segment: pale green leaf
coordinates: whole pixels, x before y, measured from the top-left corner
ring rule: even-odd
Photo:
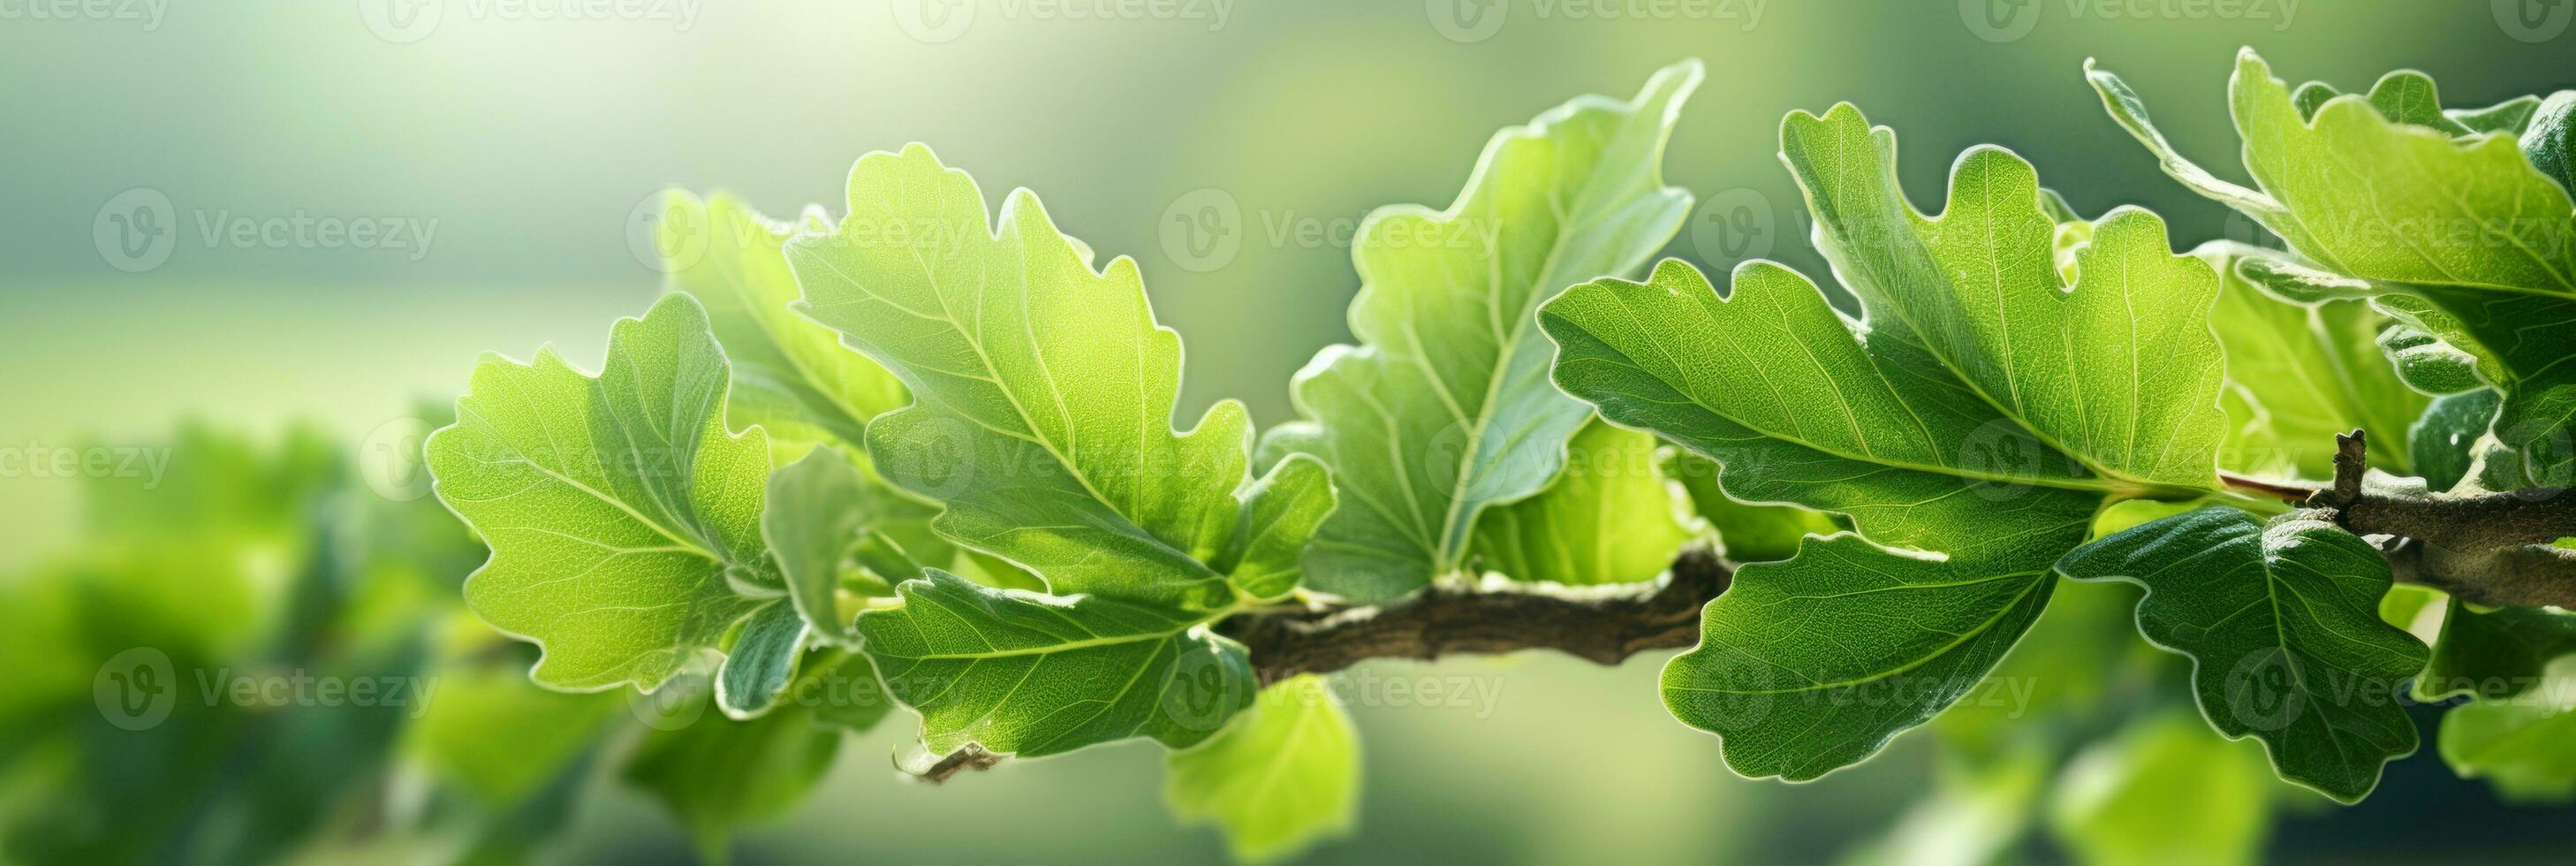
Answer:
[[[781,571],[792,603],[818,640],[847,644],[855,641],[850,616],[842,612],[838,596],[852,580],[852,567],[864,569],[870,595],[892,595],[891,585],[920,575],[911,547],[922,546],[948,552],[935,541],[906,545],[889,532],[926,523],[936,510],[894,494],[834,447],[817,447],[796,462],[773,473],[767,488],[762,533]]]
[[[2178,156],[2146,120],[2133,92],[2106,72],[2090,74],[2106,105],[2185,185],[2247,213],[2290,244],[2300,255],[2378,295],[2375,303],[2458,349],[2480,357],[2480,376],[2505,396],[2496,429],[2503,443],[2527,455],[2509,486],[2561,483],[2576,469],[2576,448],[2567,447],[2576,411],[2576,297],[2576,208],[2563,185],[2539,167],[2548,153],[2529,154],[2513,135],[2424,126],[2423,106],[2437,102],[2430,80],[2412,73],[2391,77],[2389,99],[2336,96],[2306,115],[2293,94],[2250,49],[2240,56],[2230,96],[2246,164],[2262,192],[2210,183],[2210,174]],[[2523,137],[2541,143],[2551,135],[2544,106]]]
[[[901,585],[902,608],[862,612],[857,626],[891,694],[922,716],[924,745],[941,755],[973,743],[998,753],[1038,756],[1141,735],[1178,749],[1204,740],[1252,700],[1256,683],[1244,648],[1203,628],[1212,617],[1100,595],[1053,596],[983,587],[934,568],[926,578]]]
[[[1788,503],[1849,514],[1860,535],[1808,540],[1795,559],[1741,568],[1730,591],[1707,608],[1702,645],[1665,669],[1666,702],[1683,721],[1725,736],[1728,763],[1745,774],[1810,778],[1870,755],[1896,733],[1930,718],[1975,685],[2038,615],[2051,590],[2050,563],[2080,542],[2106,497],[2195,497],[2216,487],[2215,452],[2224,433],[2219,346],[2206,324],[2219,287],[2207,263],[2169,251],[2159,219],[2133,208],[2112,212],[2066,245],[2031,167],[2003,149],[1976,148],[1955,165],[1949,209],[1938,219],[1917,214],[1895,188],[1893,137],[1844,104],[1822,117],[1794,113],[1783,126],[1783,153],[1817,215],[1816,240],[1868,314],[1850,321],[1801,275],[1765,261],[1740,265],[1724,299],[1690,266],[1667,261],[1644,284],[1607,279],[1575,287],[1541,308],[1541,325],[1560,346],[1555,381],[1620,425],[1648,430],[1719,463],[1722,492],[1743,501]]]
[[[703,202],[684,191],[667,191],[657,238],[673,286],[705,304],[712,328],[731,363],[735,384],[727,406],[733,425],[760,425],[774,437],[813,442],[828,437],[856,447],[868,419],[906,403],[902,385],[878,365],[842,346],[832,332],[790,310],[800,293],[782,250],[794,227],[770,222],[736,198],[720,193]],[[820,220],[819,211],[808,211],[806,220]]]
[[[1667,481],[1659,466],[1658,442],[1650,435],[1617,428],[1595,419],[1569,441],[1566,468],[1550,486],[1531,498],[1488,510],[1478,522],[1472,549],[1483,570],[1520,580],[1580,585],[1646,581],[1663,572],[1695,531],[1680,518],[1686,506],[1679,489]]]
[[[425,447],[440,499],[485,538],[494,555],[466,581],[466,602],[501,632],[538,642],[546,652],[530,675],[563,689],[602,689],[627,683],[653,689],[690,659],[712,651],[736,624],[766,606],[783,603],[786,591],[758,533],[769,457],[764,435],[756,428],[735,436],[723,421],[728,369],[698,304],[683,294],[659,300],[645,317],[616,323],[602,374],[595,379],[575,369],[549,348],[528,365],[489,355],[475,370],[471,393],[457,401],[457,423],[434,433]]]
[[[1169,425],[1179,387],[1181,348],[1177,334],[1155,324],[1134,261],[1123,256],[1095,271],[1087,250],[1057,231],[1032,193],[1016,191],[993,226],[975,181],[918,145],[862,158],[849,177],[849,216],[830,233],[802,236],[787,247],[807,312],[907,384],[915,405],[872,420],[866,437],[875,468],[894,484],[946,507],[933,524],[944,536],[1033,572],[1058,594],[1093,593],[1177,609],[1216,610],[1233,603],[1238,591],[1216,566],[1241,539],[1250,431],[1240,403],[1219,402],[1191,432],[1176,435]],[[1276,487],[1324,484],[1323,474],[1287,467],[1260,487],[1295,500],[1313,495]]]
[[[2477,374],[2478,359],[2468,352],[2451,345],[2417,324],[2399,322],[2383,330],[2377,340],[2381,351],[2395,367],[2399,378],[2415,390],[2428,394],[2451,395],[2483,388],[2484,384]]]
[[[2113,740],[2088,748],[2067,765],[2049,809],[2050,827],[2086,863],[2107,866],[2159,866],[2183,862],[2217,866],[2258,863],[2272,811],[2270,772],[2261,755],[2246,745],[2218,738],[2187,716],[2166,715],[2136,724]]]
[[[1303,451],[1330,464],[1349,504],[1328,521],[1308,561],[1316,588],[1365,601],[1398,596],[1464,566],[1481,512],[1540,491],[1561,469],[1566,441],[1584,421],[1586,409],[1547,383],[1548,345],[1530,326],[1537,303],[1574,282],[1633,271],[1677,232],[1691,207],[1689,193],[1660,184],[1661,155],[1682,101],[1704,76],[1696,61],[1661,70],[1631,102],[1587,96],[1541,115],[1532,125],[1504,130],[1489,143],[1459,199],[1446,212],[1408,205],[1380,209],[1362,223],[1352,254],[1363,286],[1350,311],[1351,329],[1363,345],[1329,347],[1293,383],[1294,401],[1308,421],[1278,427],[1264,443],[1265,458]]]
[[[2562,662],[2551,667],[2542,687],[2519,697],[2492,701],[2477,701],[2449,710],[2443,717],[2437,737],[2439,753],[2460,777],[2487,779],[2507,801],[2525,803],[2563,803],[2576,796],[2576,662]]]
[[[1808,535],[1825,535],[1844,529],[1827,513],[1789,505],[1745,503],[1728,496],[1718,482],[1719,465],[1684,449],[1670,449],[1663,465],[1665,474],[1683,484],[1698,515],[1716,535],[1725,558],[1740,563],[1780,560],[1794,556],[1801,539]]]
[[[2208,244],[2196,251],[2220,274],[2222,287],[2211,320],[2226,356],[2228,389],[2223,399],[2231,424],[2220,462],[2228,469],[2252,474],[2331,479],[2334,436],[2357,428],[2373,432],[2375,441],[2396,441],[2430,401],[2403,382],[2375,343],[2389,319],[2362,300],[2330,300],[2301,304],[2276,297],[2238,275],[2237,260],[2247,252],[2230,244]],[[2395,473],[2410,471],[2404,454],[2391,448],[2374,454],[2374,464]]]
[[[2132,528],[2077,549],[2057,564],[2060,571],[2077,580],[2124,580],[2147,588],[2137,613],[2139,629],[2153,644],[2192,657],[2194,692],[2209,723],[2231,738],[2261,738],[2282,776],[2345,802],[2357,802],[2376,784],[2383,762],[2413,752],[2418,738],[2396,690],[2424,666],[2428,650],[2409,634],[2380,620],[2378,605],[2393,583],[2389,566],[2374,547],[2313,512],[2296,512],[2268,521],[2232,508],[2210,507]]]
[[[1291,856],[1324,839],[1347,834],[1355,824],[1361,776],[1359,743],[1351,720],[1322,678],[1305,674],[1264,688],[1255,704],[1205,743],[1168,756],[1165,800],[1180,824],[1213,823],[1223,828],[1235,859],[1245,862],[1269,862]]]

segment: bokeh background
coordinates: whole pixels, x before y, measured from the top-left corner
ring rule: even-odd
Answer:
[[[1379,204],[1449,202],[1492,132],[1581,93],[1631,94],[1655,67],[1697,56],[1709,71],[1672,141],[1665,177],[1710,202],[1666,252],[1716,268],[1759,254],[1821,274],[1775,143],[1781,115],[1849,100],[1900,132],[1905,186],[1929,205],[1954,154],[1979,142],[2011,146],[2083,212],[2141,203],[2167,216],[2179,247],[2242,230],[2173,183],[2102,113],[2079,68],[2094,56],[2139,86],[2178,145],[2213,166],[2234,163],[2222,91],[2237,47],[2253,44],[2284,74],[2359,89],[2392,67],[2431,71],[2455,105],[2576,86],[2568,5],[2472,2],[2265,0],[1593,3],[1564,0],[1177,0],[1173,5],[1029,0],[497,2],[421,0],[230,3],[115,0],[102,6],[0,5],[0,342],[0,447],[157,446],[186,418],[274,443],[303,422],[357,460],[460,391],[477,352],[526,356],[546,342],[595,365],[614,317],[639,314],[662,289],[643,216],[661,188],[732,189],[775,215],[839,200],[856,156],[921,140],[999,195],[1015,185],[1036,189],[1060,224],[1104,253],[1136,256],[1161,319],[1188,342],[1184,417],[1225,396],[1245,399],[1262,425],[1289,419],[1287,380],[1320,347],[1348,339],[1349,229]],[[1747,782],[1725,772],[1714,740],[1675,723],[1658,704],[1652,656],[1615,669],[1538,656],[1364,669],[1359,675],[1464,677],[1493,696],[1458,706],[1359,705],[1368,768],[1359,836],[1315,850],[1317,861],[1777,861],[1863,857],[1905,831],[1920,852],[1975,822],[1918,811],[1942,787],[1939,745],[1914,735],[1871,763],[1805,786]],[[740,860],[1105,862],[1222,856],[1212,831],[1174,828],[1159,804],[1160,760],[1151,746],[1109,746],[931,786],[908,783],[888,766],[910,735],[901,719],[849,744],[818,795],[735,844]],[[2432,757],[2429,744],[2358,808],[2287,793],[2267,859],[2397,862],[2475,856],[2562,861],[2576,840],[2576,810],[2506,806]],[[27,571],[95,531],[79,478],[0,477],[0,574]],[[605,784],[577,803],[553,859],[687,859],[687,833],[639,793]],[[296,216],[392,225],[412,239],[401,249],[233,238],[207,228]],[[168,255],[118,250],[106,220],[155,195],[169,204]],[[1231,209],[1229,253],[1181,233],[1212,202]],[[2004,856],[2052,860],[2045,844]]]

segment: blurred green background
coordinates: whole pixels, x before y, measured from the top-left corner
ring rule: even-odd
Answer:
[[[1492,132],[1581,93],[1630,94],[1653,69],[1688,56],[1706,60],[1709,80],[1685,110],[1664,172],[1709,203],[1666,252],[1717,267],[1760,254],[1821,274],[1774,144],[1782,114],[1851,100],[1901,133],[1905,184],[1927,206],[1957,151],[1991,141],[2020,151],[2083,212],[2136,202],[2167,215],[2180,248],[2230,232],[2220,210],[2177,187],[2101,111],[2079,68],[2094,56],[2141,88],[2180,147],[2215,166],[2233,163],[2222,89],[2236,48],[2253,44],[2284,74],[2359,89],[2392,67],[2427,69],[2462,106],[2576,84],[2566,5],[2544,6],[2558,33],[2518,28],[2512,2],[1866,2],[1565,3],[1560,0],[1183,0],[1170,6],[987,0],[808,3],[641,0],[570,18],[488,0],[223,4],[116,0],[95,17],[0,10],[0,185],[13,200],[0,214],[0,447],[157,446],[186,417],[273,442],[306,421],[355,459],[461,389],[475,354],[488,349],[524,358],[547,341],[594,365],[615,316],[639,314],[660,290],[639,208],[666,186],[735,190],[774,215],[839,199],[856,156],[923,140],[999,195],[1015,185],[1038,190],[1058,223],[1102,252],[1137,257],[1160,316],[1188,342],[1184,417],[1225,396],[1245,399],[1262,425],[1288,419],[1288,377],[1322,346],[1349,339],[1342,311],[1357,288],[1345,242],[1360,217],[1378,204],[1449,202]],[[1466,707],[1358,706],[1368,771],[1359,836],[1315,851],[1325,861],[1809,860],[1863,855],[1939,784],[1942,746],[1918,734],[1869,764],[1806,786],[1745,782],[1724,771],[1714,740],[1676,724],[1656,702],[1654,657],[1613,669],[1539,656],[1371,668],[1359,676],[1467,676],[1498,697]],[[1133,743],[1013,766],[936,788],[904,782],[886,763],[911,733],[898,722],[848,744],[819,794],[735,847],[742,860],[1125,861],[1222,856],[1213,832],[1174,828],[1160,806],[1157,749]],[[2400,862],[2435,855],[2562,861],[2576,837],[2576,810],[2507,808],[2431,756],[2429,743],[2362,806],[2336,810],[2297,793],[2265,849],[2271,859]],[[82,481],[0,476],[0,573],[18,573],[74,545],[85,530]],[[559,858],[683,859],[687,834],[642,796],[610,784],[577,803]],[[298,216],[388,222],[428,236],[403,250],[211,237],[208,226]],[[167,260],[128,258],[104,227],[138,187],[171,205]],[[1173,230],[1208,200],[1232,204],[1233,253],[1202,256]]]

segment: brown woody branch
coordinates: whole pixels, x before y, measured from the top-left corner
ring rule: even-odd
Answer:
[[[2472,602],[2492,605],[2576,608],[2576,550],[2554,547],[2556,539],[2576,536],[2576,497],[2564,488],[2537,488],[2506,492],[2409,494],[2373,491],[2364,487],[2367,449],[2364,431],[2337,436],[2334,486],[2313,492],[2305,504],[2335,510],[2339,524],[2358,534],[2393,537],[2382,547],[2400,580],[2432,586]]]
[[[1590,588],[1525,588],[1493,583],[1471,587],[1435,587],[1388,606],[1330,606],[1307,610],[1239,616],[1223,623],[1223,631],[1245,644],[1263,685],[1300,674],[1333,672],[1371,658],[1430,660],[1458,653],[1503,653],[1533,649],[1553,650],[1610,666],[1638,652],[1692,646],[1700,636],[1700,609],[1728,587],[1734,570],[1712,551],[1694,547],[1677,558],[1665,579],[1651,584]]]

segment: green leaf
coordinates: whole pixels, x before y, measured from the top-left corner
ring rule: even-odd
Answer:
[[[651,690],[691,659],[713,650],[736,624],[786,597],[786,589],[759,536],[764,485],[769,471],[766,437],[757,427],[735,436],[721,414],[728,385],[727,366],[698,304],[682,294],[659,300],[645,317],[615,324],[602,374],[595,378],[576,370],[548,347],[529,365],[488,354],[473,374],[472,392],[457,401],[457,423],[432,434],[425,447],[439,498],[484,537],[494,554],[466,581],[466,601],[488,624],[546,649],[530,676],[557,689],[596,690],[629,683]]]
[[[1238,597],[1219,561],[1243,539],[1249,432],[1241,403],[1219,402],[1189,434],[1175,434],[1169,426],[1179,385],[1181,348],[1176,334],[1155,324],[1133,260],[1123,256],[1095,271],[1088,250],[1057,231],[1032,192],[1015,191],[990,229],[981,192],[965,173],[942,166],[926,147],[912,145],[899,154],[877,153],[860,159],[849,181],[850,215],[829,234],[807,234],[787,246],[808,314],[902,379],[916,403],[871,421],[866,440],[876,468],[893,484],[945,506],[933,525],[946,537],[1035,573],[1056,594],[1096,594],[1173,609],[1220,610]],[[1301,505],[1282,514],[1277,545],[1302,538],[1293,523],[1311,516],[1326,475],[1285,463],[1257,488]],[[1277,568],[1263,560],[1257,583],[1272,580]]]
[[[791,604],[769,604],[744,621],[727,650],[715,680],[715,700],[725,715],[738,719],[754,717],[768,710],[785,691],[805,647],[809,629],[801,613]]]
[[[2520,140],[2520,145],[2526,157],[2537,169],[2567,190],[2576,190],[2576,91],[2560,91],[2536,106],[2534,114]]]
[[[2461,393],[2485,387],[2476,374],[2478,359],[2473,355],[2450,344],[2419,326],[2407,323],[2398,323],[2381,332],[2378,342],[2382,352],[2395,367],[2399,378],[2416,390],[2427,394],[2446,395]]]
[[[1256,681],[1243,647],[1202,627],[1214,617],[1101,595],[1053,596],[983,587],[934,568],[926,578],[901,584],[902,608],[861,613],[857,626],[891,694],[923,716],[923,742],[933,752],[946,754],[973,742],[995,752],[1037,756],[1142,735],[1178,749],[1203,741],[1252,700]]]
[[[1665,669],[1666,702],[1683,721],[1725,736],[1729,764],[1745,774],[1810,778],[1870,755],[1896,733],[1930,718],[1978,682],[2037,616],[2051,589],[2050,563],[2080,542],[2106,497],[2189,498],[2216,487],[2215,448],[2224,435],[2219,347],[2207,324],[2218,281],[2205,262],[2171,253],[2155,216],[2127,208],[2093,223],[2062,269],[2052,258],[2060,235],[2029,164],[1996,147],[1971,150],[1954,167],[1950,208],[1937,219],[1916,214],[1894,186],[1894,137],[1845,104],[1820,117],[1794,113],[1783,126],[1783,153],[1817,214],[1817,242],[1864,305],[1865,321],[1848,320],[1804,277],[1767,261],[1740,265],[1723,300],[1692,267],[1666,261],[1645,284],[1606,279],[1574,288],[1542,307],[1540,324],[1559,345],[1555,381],[1618,425],[1647,430],[1719,463],[1722,492],[1743,501],[1788,503],[1849,514],[1860,535],[1809,540],[1793,560],[1743,567],[1729,592],[1706,609],[1702,646]]]
[[[2358,428],[2374,432],[2378,441],[2395,441],[2430,401],[2407,385],[2374,344],[2389,318],[2360,300],[2327,300],[2302,305],[2274,296],[2239,275],[2236,261],[2254,251],[2219,242],[2196,250],[2221,276],[2222,289],[2210,320],[2226,355],[2228,389],[2223,398],[2232,422],[2221,463],[2238,472],[2331,479],[2334,435]],[[2410,471],[2404,456],[2382,451],[2375,460],[2384,468],[2399,473]]]
[[[704,304],[714,332],[732,366],[735,385],[727,405],[733,424],[762,426],[774,438],[814,442],[829,437],[856,447],[868,419],[905,404],[903,385],[876,364],[842,346],[830,330],[801,317],[789,308],[800,294],[782,249],[795,227],[770,222],[732,196],[719,193],[704,203],[684,191],[668,191],[657,237],[672,284]],[[822,215],[809,209],[803,219],[818,223]]]
[[[1685,450],[1669,450],[1663,468],[1664,474],[1679,481],[1689,495],[1697,514],[1717,534],[1722,551],[1729,560],[1741,563],[1787,559],[1794,555],[1802,538],[1809,535],[1825,535],[1844,529],[1828,513],[1792,506],[1740,502],[1727,495],[1718,482],[1719,464]]]
[[[2070,536],[2041,534],[2036,543],[1983,560],[1941,561],[1895,554],[1846,533],[1807,541],[1790,561],[1745,565],[1729,590],[1707,605],[1699,647],[1670,661],[1661,675],[1665,704],[1680,720],[1723,737],[1727,766],[1746,777],[1778,776],[1793,781],[1812,779],[1872,755],[1897,733],[1927,721],[1976,685],[2041,613],[2054,585],[2047,564]]]
[[[746,722],[710,715],[675,729],[649,731],[620,772],[624,780],[651,793],[691,831],[703,860],[725,861],[725,844],[734,830],[744,825],[781,817],[802,802],[830,768],[841,739],[841,729],[818,724],[812,710],[794,705]]]
[[[854,564],[885,588],[873,595],[892,595],[892,584],[919,576],[921,569],[904,544],[885,531],[926,522],[936,511],[895,494],[867,474],[838,449],[821,446],[771,475],[762,524],[763,536],[777,562],[794,607],[817,639],[846,645],[856,642],[851,617],[843,613],[838,599]]]
[[[2187,716],[2167,715],[2132,726],[2118,738],[2087,749],[2068,764],[2049,812],[2050,826],[2082,862],[2107,866],[2153,866],[2172,863],[2243,864],[2258,863],[2273,809],[2269,769],[2262,758],[2245,745],[2214,737]]]
[[[2536,112],[2543,104],[2538,96],[2525,95],[2483,108],[2473,109],[2448,109],[2443,112],[2448,118],[2475,133],[2500,133],[2508,135],[2520,135],[2529,126]],[[2529,152],[2529,142],[2525,141],[2526,152]],[[2534,159],[2535,164],[2540,164],[2540,160]]]
[[[2139,629],[2153,644],[2192,657],[2195,694],[2210,724],[2232,739],[2250,735],[2262,739],[2281,775],[2347,803],[2359,801],[2376,784],[2383,762],[2413,752],[2418,738],[2395,690],[2424,666],[2428,650],[2409,634],[2380,620],[2378,605],[2393,583],[2389,567],[2376,548],[2312,512],[2296,512],[2268,521],[2231,508],[2211,507],[2135,527],[2079,548],[2057,564],[2060,571],[2075,580],[2124,580],[2147,588],[2137,614]]]
[[[1355,824],[1360,784],[1360,753],[1356,732],[1347,714],[1321,678],[1307,674],[1281,681],[1262,691],[1255,705],[1202,745],[1168,756],[1165,798],[1176,820],[1183,824],[1213,823],[1223,828],[1234,858],[1244,862],[1269,862],[1289,857],[1324,839],[1347,834]]]
[[[1307,564],[1317,588],[1367,602],[1399,596],[1465,565],[1480,513],[1538,492],[1561,471],[1566,441],[1585,422],[1585,408],[1547,383],[1548,346],[1529,326],[1538,302],[1576,281],[1633,271],[1677,232],[1691,207],[1688,192],[1662,186],[1658,165],[1682,101],[1704,76],[1696,61],[1661,70],[1632,102],[1583,97],[1497,135],[1488,145],[1459,200],[1444,212],[1415,206],[1383,207],[1363,222],[1353,249],[1363,288],[1350,309],[1351,329],[1363,345],[1328,347],[1292,385],[1295,403],[1308,421],[1281,426],[1263,444],[1265,459],[1297,451],[1323,458],[1352,504],[1328,520]]]
[[[2545,668],[2559,658],[2576,655],[2576,614],[2545,609],[2504,608],[2482,613],[2453,597],[2429,662],[2415,684],[2414,694],[2421,700],[2434,701],[2467,694],[2484,700],[2499,700],[2521,696],[2542,682]]]
[[[624,705],[623,696],[613,693],[569,695],[540,688],[515,669],[450,666],[441,669],[435,700],[428,703],[421,718],[408,733],[413,751],[442,779],[453,782],[482,804],[499,810],[523,802],[584,753]]]
[[[1657,442],[1651,435],[1620,429],[1594,419],[1569,442],[1565,469],[1549,487],[1528,499],[1489,510],[1477,523],[1473,549],[1483,569],[1523,581],[1545,581],[1573,585],[1640,582],[1660,575],[1695,531],[1680,518],[1686,505],[1658,467]]]
[[[2500,396],[2487,388],[2435,399],[2409,430],[2409,449],[2416,472],[2426,479],[2428,489],[2438,492],[2454,490],[2466,476],[2474,463],[2473,447],[2487,431],[2497,411]]]
[[[2576,797],[2576,663],[2563,662],[2552,667],[2544,687],[2520,697],[2491,701],[2481,700],[2451,709],[2444,715],[2438,734],[2438,749],[2444,759],[2462,778],[2486,778],[2506,801],[2525,803],[2562,803]]]
[[[2506,398],[2495,428],[2505,444],[2529,455],[2512,486],[2561,483],[2576,470],[2576,449],[2567,445],[2576,416],[2576,347],[2576,209],[2565,186],[2540,169],[2512,135],[2482,134],[2454,137],[2457,131],[2411,124],[2435,98],[2430,80],[2411,73],[2390,87],[2414,94],[2385,100],[2337,96],[2304,117],[2293,94],[2250,49],[2240,56],[2232,87],[2232,105],[2247,168],[2262,189],[2258,192],[2222,182],[2178,155],[2148,121],[2133,92],[2105,71],[2089,73],[2108,109],[2188,187],[2245,212],[2328,271],[2350,278],[2381,307],[2455,347],[2481,357],[2480,375]],[[2550,136],[2541,116],[2525,134],[2536,141]]]

